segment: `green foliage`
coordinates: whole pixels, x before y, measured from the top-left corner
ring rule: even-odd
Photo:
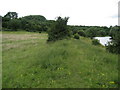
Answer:
[[[74,37],[75,39],[79,39],[80,38],[78,34],[75,34]]]
[[[112,38],[111,37],[112,41],[107,45],[109,46],[106,46],[106,50],[112,53],[120,54],[120,26],[116,26],[111,29],[110,34]]]
[[[46,23],[47,21],[45,17],[40,15],[31,15],[23,17],[19,20],[21,20],[21,25],[22,23],[21,28],[22,29],[24,29],[31,32],[34,31],[32,32],[36,31],[40,31],[39,32],[43,31],[47,31],[47,27]]]
[[[6,28],[10,28],[8,26],[10,19],[11,18],[2,17],[2,27]]]
[[[84,36],[85,38],[86,35],[84,31],[85,30],[79,30],[78,33],[80,36]]]
[[[37,21],[42,22],[46,21],[46,18],[44,16],[40,15],[30,15],[28,16],[24,16],[23,18],[29,21],[33,20],[31,21]]]
[[[94,27],[89,28],[86,32],[86,36],[92,38],[96,36],[97,35],[96,30]]]
[[[109,42],[107,47],[106,45],[106,50],[111,53],[116,53],[116,50],[113,45]]]
[[[25,30],[30,32],[45,32],[49,30],[50,31],[51,27],[54,27],[54,26],[52,26],[54,22],[55,23],[55,21],[54,20],[48,20],[44,16],[41,15],[29,15],[29,16],[24,16],[24,17],[18,18],[18,14],[16,12],[9,12],[4,17],[2,17],[3,21],[2,21],[3,30],[11,30],[11,31],[15,31],[13,30],[15,28],[17,31],[18,29]],[[84,37],[90,37],[90,38],[93,38],[94,36],[108,36],[110,34],[110,32],[109,33],[110,29],[112,29],[112,27],[109,28],[104,26],[104,27],[100,27],[100,26],[77,26],[77,25],[76,26],[72,26],[72,25],[67,26],[67,28],[69,28],[69,31],[68,32],[69,32],[69,35],[68,36],[70,36],[78,33],[80,36],[84,36]],[[15,19],[18,20],[19,22],[16,23],[17,25],[16,24],[14,28],[12,27],[13,25],[14,20],[12,21],[12,19]],[[18,23],[19,23],[19,26],[18,26]],[[17,28],[16,26],[18,26]],[[12,26],[11,23],[12,23]],[[16,27],[16,28],[15,27]]]
[[[17,19],[14,19],[10,20],[8,24],[8,28],[13,29],[11,30],[15,31],[20,28],[20,21]]]
[[[92,42],[93,45],[100,45],[100,44],[99,40],[95,39],[93,39]]]
[[[106,31],[104,30],[99,30],[98,33],[100,36],[106,36]]]
[[[77,34],[78,32],[78,30],[74,29],[73,30],[73,35]]]
[[[31,32],[37,32],[35,31],[40,32],[47,31],[50,26],[51,21],[50,23],[48,19],[48,22],[45,17],[41,15],[32,15],[26,16],[19,18],[17,18],[17,13],[12,12],[8,12],[2,19],[3,23],[2,21],[3,25],[3,30],[5,31],[6,30],[15,31],[19,29],[24,30]]]
[[[118,34],[117,33],[119,30],[119,26],[113,26],[115,27],[111,27],[109,34],[111,37],[116,37],[114,36]]]
[[[73,32],[73,36],[74,34],[78,33],[78,34],[85,36],[86,37],[92,38],[96,36],[108,36],[109,35],[109,32],[111,27],[109,28],[105,26],[104,27],[100,27],[100,26],[69,26],[70,30]],[[84,31],[84,34],[83,34],[83,31]],[[81,30],[82,30],[82,33]],[[84,35],[84,34],[86,34]],[[80,31],[80,32],[79,32]]]
[[[69,31],[67,27],[67,22],[69,18],[67,17],[64,18],[58,17],[56,21],[57,22],[54,22],[51,26],[50,30],[48,32],[48,40],[46,41],[54,41],[61,40],[68,37],[69,35]]]
[[[12,19],[17,19],[18,15],[16,12],[8,12],[4,17]]]

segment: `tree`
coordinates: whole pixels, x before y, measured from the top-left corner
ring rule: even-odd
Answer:
[[[110,52],[113,53],[120,54],[120,26],[116,26],[112,28],[111,33],[112,40],[108,45],[107,47],[106,45],[106,49]]]
[[[75,34],[74,33],[74,38],[77,39],[79,39],[80,38],[78,34],[79,33]]]
[[[17,19],[13,19],[11,20],[10,20],[8,24],[8,28],[13,30],[14,31],[18,31],[16,30],[20,28],[20,21]]]
[[[84,31],[83,30],[79,30],[78,33],[79,35],[85,37],[86,36]]]
[[[73,36],[74,35],[78,33],[78,30],[74,28],[72,31]]]
[[[47,21],[45,17],[40,15],[31,15],[23,17],[21,19],[21,29],[28,30],[26,31],[34,32],[39,31],[39,32],[43,31],[47,31]]]
[[[69,36],[69,31],[67,27],[67,23],[69,18],[68,17],[62,18],[59,16],[56,21],[57,22],[54,22],[51,26],[50,30],[48,32],[48,41],[55,41],[63,39]]]
[[[2,27],[4,28],[8,28],[8,23],[9,25],[10,18],[2,17]]]
[[[103,29],[104,30],[99,30],[98,33],[99,36],[105,36],[106,35],[106,31]]]
[[[29,23],[26,19],[20,18],[19,17],[20,23],[20,29],[27,30],[28,27],[29,29],[28,23]]]
[[[46,18],[44,16],[40,15],[31,15],[23,17],[25,19],[29,21],[34,21],[39,22],[37,21],[41,22],[45,22],[46,20]]]
[[[116,35],[116,31],[120,30],[119,29],[119,27],[117,26],[113,26],[115,27],[111,27],[109,34],[112,38],[113,37]]]
[[[18,15],[16,12],[8,12],[4,17],[12,19],[17,19]]]
[[[87,31],[86,29],[86,33],[87,37],[90,37],[91,39],[97,35],[97,31],[95,27],[90,27]]]

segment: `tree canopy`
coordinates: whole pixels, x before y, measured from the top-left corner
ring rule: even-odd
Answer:
[[[12,19],[17,19],[18,18],[18,14],[15,12],[8,12],[4,17]]]
[[[69,18],[67,17],[63,18],[59,16],[56,21],[52,24],[49,31],[48,32],[48,41],[54,41],[63,39],[69,36],[69,31],[67,27],[67,23]]]
[[[112,27],[110,33],[111,38],[112,36],[111,40],[112,40],[108,45],[106,48],[109,52],[113,53],[120,54],[120,26],[114,26],[116,27]]]
[[[31,21],[37,21],[42,22],[46,21],[46,18],[44,16],[40,15],[31,15],[27,16],[24,16],[23,19],[25,19],[29,21],[33,20]]]

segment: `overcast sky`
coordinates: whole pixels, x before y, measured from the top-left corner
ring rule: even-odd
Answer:
[[[66,17],[66,16],[70,17],[69,22],[68,20],[68,25],[78,25],[95,26],[108,26],[113,25],[111,26],[118,25],[118,1],[120,1],[120,0],[2,0],[0,6],[0,15],[4,16],[7,12],[11,11],[17,12],[19,17],[25,16],[28,15],[41,15],[45,16],[48,20],[56,20],[54,19],[58,16]]]

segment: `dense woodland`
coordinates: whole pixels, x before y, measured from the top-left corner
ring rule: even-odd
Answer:
[[[98,36],[111,36],[113,40],[112,41],[113,44],[109,44],[109,46],[107,46],[107,50],[114,53],[114,52],[119,53],[120,53],[120,44],[119,46],[120,40],[120,27],[118,26],[112,26],[108,27],[104,26],[81,26],[74,25],[76,26],[71,25],[67,25],[67,22],[69,18],[67,17],[64,18],[58,17],[57,20],[47,20],[44,16],[40,15],[31,15],[18,18],[18,14],[15,12],[9,12],[4,16],[2,18],[2,30],[5,31],[17,31],[24,30],[30,32],[39,32],[39,33],[43,32],[47,32],[49,36],[48,39],[48,41],[55,41],[61,39],[71,37],[75,37],[73,38],[79,39],[80,36],[92,38]],[[114,50],[110,48],[115,48],[115,50]]]

